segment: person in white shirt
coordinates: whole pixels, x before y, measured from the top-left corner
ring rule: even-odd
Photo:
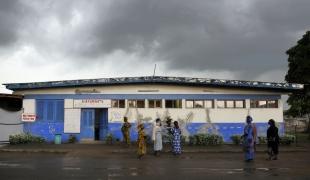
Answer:
[[[159,155],[160,151],[162,151],[163,146],[162,143],[162,135],[161,120],[158,118],[155,123],[153,127],[153,132],[152,139],[154,143],[154,155],[157,156]]]

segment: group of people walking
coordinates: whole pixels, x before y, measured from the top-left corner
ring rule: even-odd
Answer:
[[[246,124],[244,128],[244,132],[242,136],[243,142],[243,147],[245,155],[245,160],[248,162],[254,160],[255,150],[256,149],[257,131],[255,126],[252,122],[253,120],[251,116],[246,116]],[[278,130],[273,119],[268,120],[269,127],[267,130],[267,136],[268,156],[269,154],[268,160],[277,160],[279,140]],[[181,155],[181,131],[178,122],[174,120],[172,128],[169,123],[164,129],[172,136],[172,151],[174,155]],[[153,125],[152,140],[154,143],[154,155],[157,156],[159,155],[163,148],[162,132],[163,130],[161,121],[158,117]],[[144,131],[144,124],[138,124],[138,138],[137,142],[138,146],[138,158],[142,158],[146,153],[146,135]],[[124,117],[124,121],[123,125],[121,129],[123,136],[124,142],[128,147],[130,144],[130,131],[131,125],[128,121],[127,117]]]
[[[245,155],[245,160],[248,162],[254,160],[255,151],[256,147],[255,148],[257,137],[257,131],[255,126],[252,122],[253,120],[251,116],[247,116],[246,119],[246,124],[244,128],[243,140],[243,144]],[[268,121],[269,127],[267,130],[267,142],[268,152],[269,158],[268,156],[267,160],[277,160],[278,150],[278,148],[280,140],[278,133],[278,129],[275,124],[275,122],[272,118]]]
[[[177,121],[173,121],[174,126],[172,127],[171,128],[170,123],[167,127],[163,128],[172,136],[172,151],[174,155],[180,155],[181,153],[181,131],[179,125]],[[163,130],[161,120],[158,118],[153,126],[152,139],[154,143],[154,154],[155,156],[159,156],[163,148],[163,142],[162,138]],[[139,159],[143,157],[146,153],[146,135],[144,131],[144,126],[142,123],[137,125],[138,133],[138,137],[137,141],[138,147],[138,157]],[[121,129],[123,136],[124,142],[128,147],[130,144],[130,131],[131,125],[128,121],[127,117],[124,117],[124,121],[123,125]]]

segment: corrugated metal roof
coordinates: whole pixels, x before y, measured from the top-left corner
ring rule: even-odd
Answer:
[[[239,80],[232,80],[216,79],[202,78],[180,77],[153,76],[143,76],[141,77],[127,77],[111,78],[89,79],[74,80],[54,81],[42,82],[20,83],[14,83],[4,84],[7,89],[14,90],[36,89],[49,88],[74,87],[87,86],[96,86],[119,85],[142,84],[165,84],[176,85],[197,86],[220,87],[235,88],[266,89],[270,90],[285,91],[303,90],[303,84],[280,83],[272,82],[249,81]]]
[[[0,93],[0,98],[4,98],[17,99],[21,99],[24,97],[21,95],[10,94]]]

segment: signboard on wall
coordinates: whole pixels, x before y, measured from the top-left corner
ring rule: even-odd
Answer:
[[[79,100],[74,100],[73,104],[74,108],[110,108],[111,106],[111,100],[103,99],[77,99]]]
[[[36,115],[34,114],[29,114],[23,113],[22,116],[22,121],[25,122],[35,122],[36,118]]]

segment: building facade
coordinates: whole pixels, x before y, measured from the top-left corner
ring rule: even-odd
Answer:
[[[53,141],[55,134],[61,134],[63,141],[67,141],[70,135],[75,135],[79,141],[88,140],[104,140],[109,133],[120,140],[122,139],[121,128],[124,116],[128,117],[129,121],[133,125],[131,129],[131,138],[134,142],[137,138],[137,131],[136,126],[138,122],[145,123],[147,134],[151,134],[152,124],[159,117],[164,123],[168,117],[179,122],[184,136],[200,133],[211,133],[221,135],[229,143],[231,135],[242,134],[246,116],[251,114],[259,134],[265,136],[268,120],[272,118],[278,123],[280,134],[284,134],[283,113],[283,103],[281,99],[281,95],[300,90],[304,87],[298,84],[276,83],[257,82],[251,81],[223,80],[199,78],[193,78],[152,76],[146,77],[110,78],[81,80],[45,82],[5,84],[8,89],[13,90],[15,94],[23,95],[23,115],[35,116],[34,121],[24,123],[24,132],[28,132],[45,138],[49,141]]]
[[[19,134],[23,132],[23,122],[22,124],[21,119],[22,101],[23,97],[19,95],[5,94],[0,93],[0,143],[5,143],[9,142],[9,137],[10,135]]]

